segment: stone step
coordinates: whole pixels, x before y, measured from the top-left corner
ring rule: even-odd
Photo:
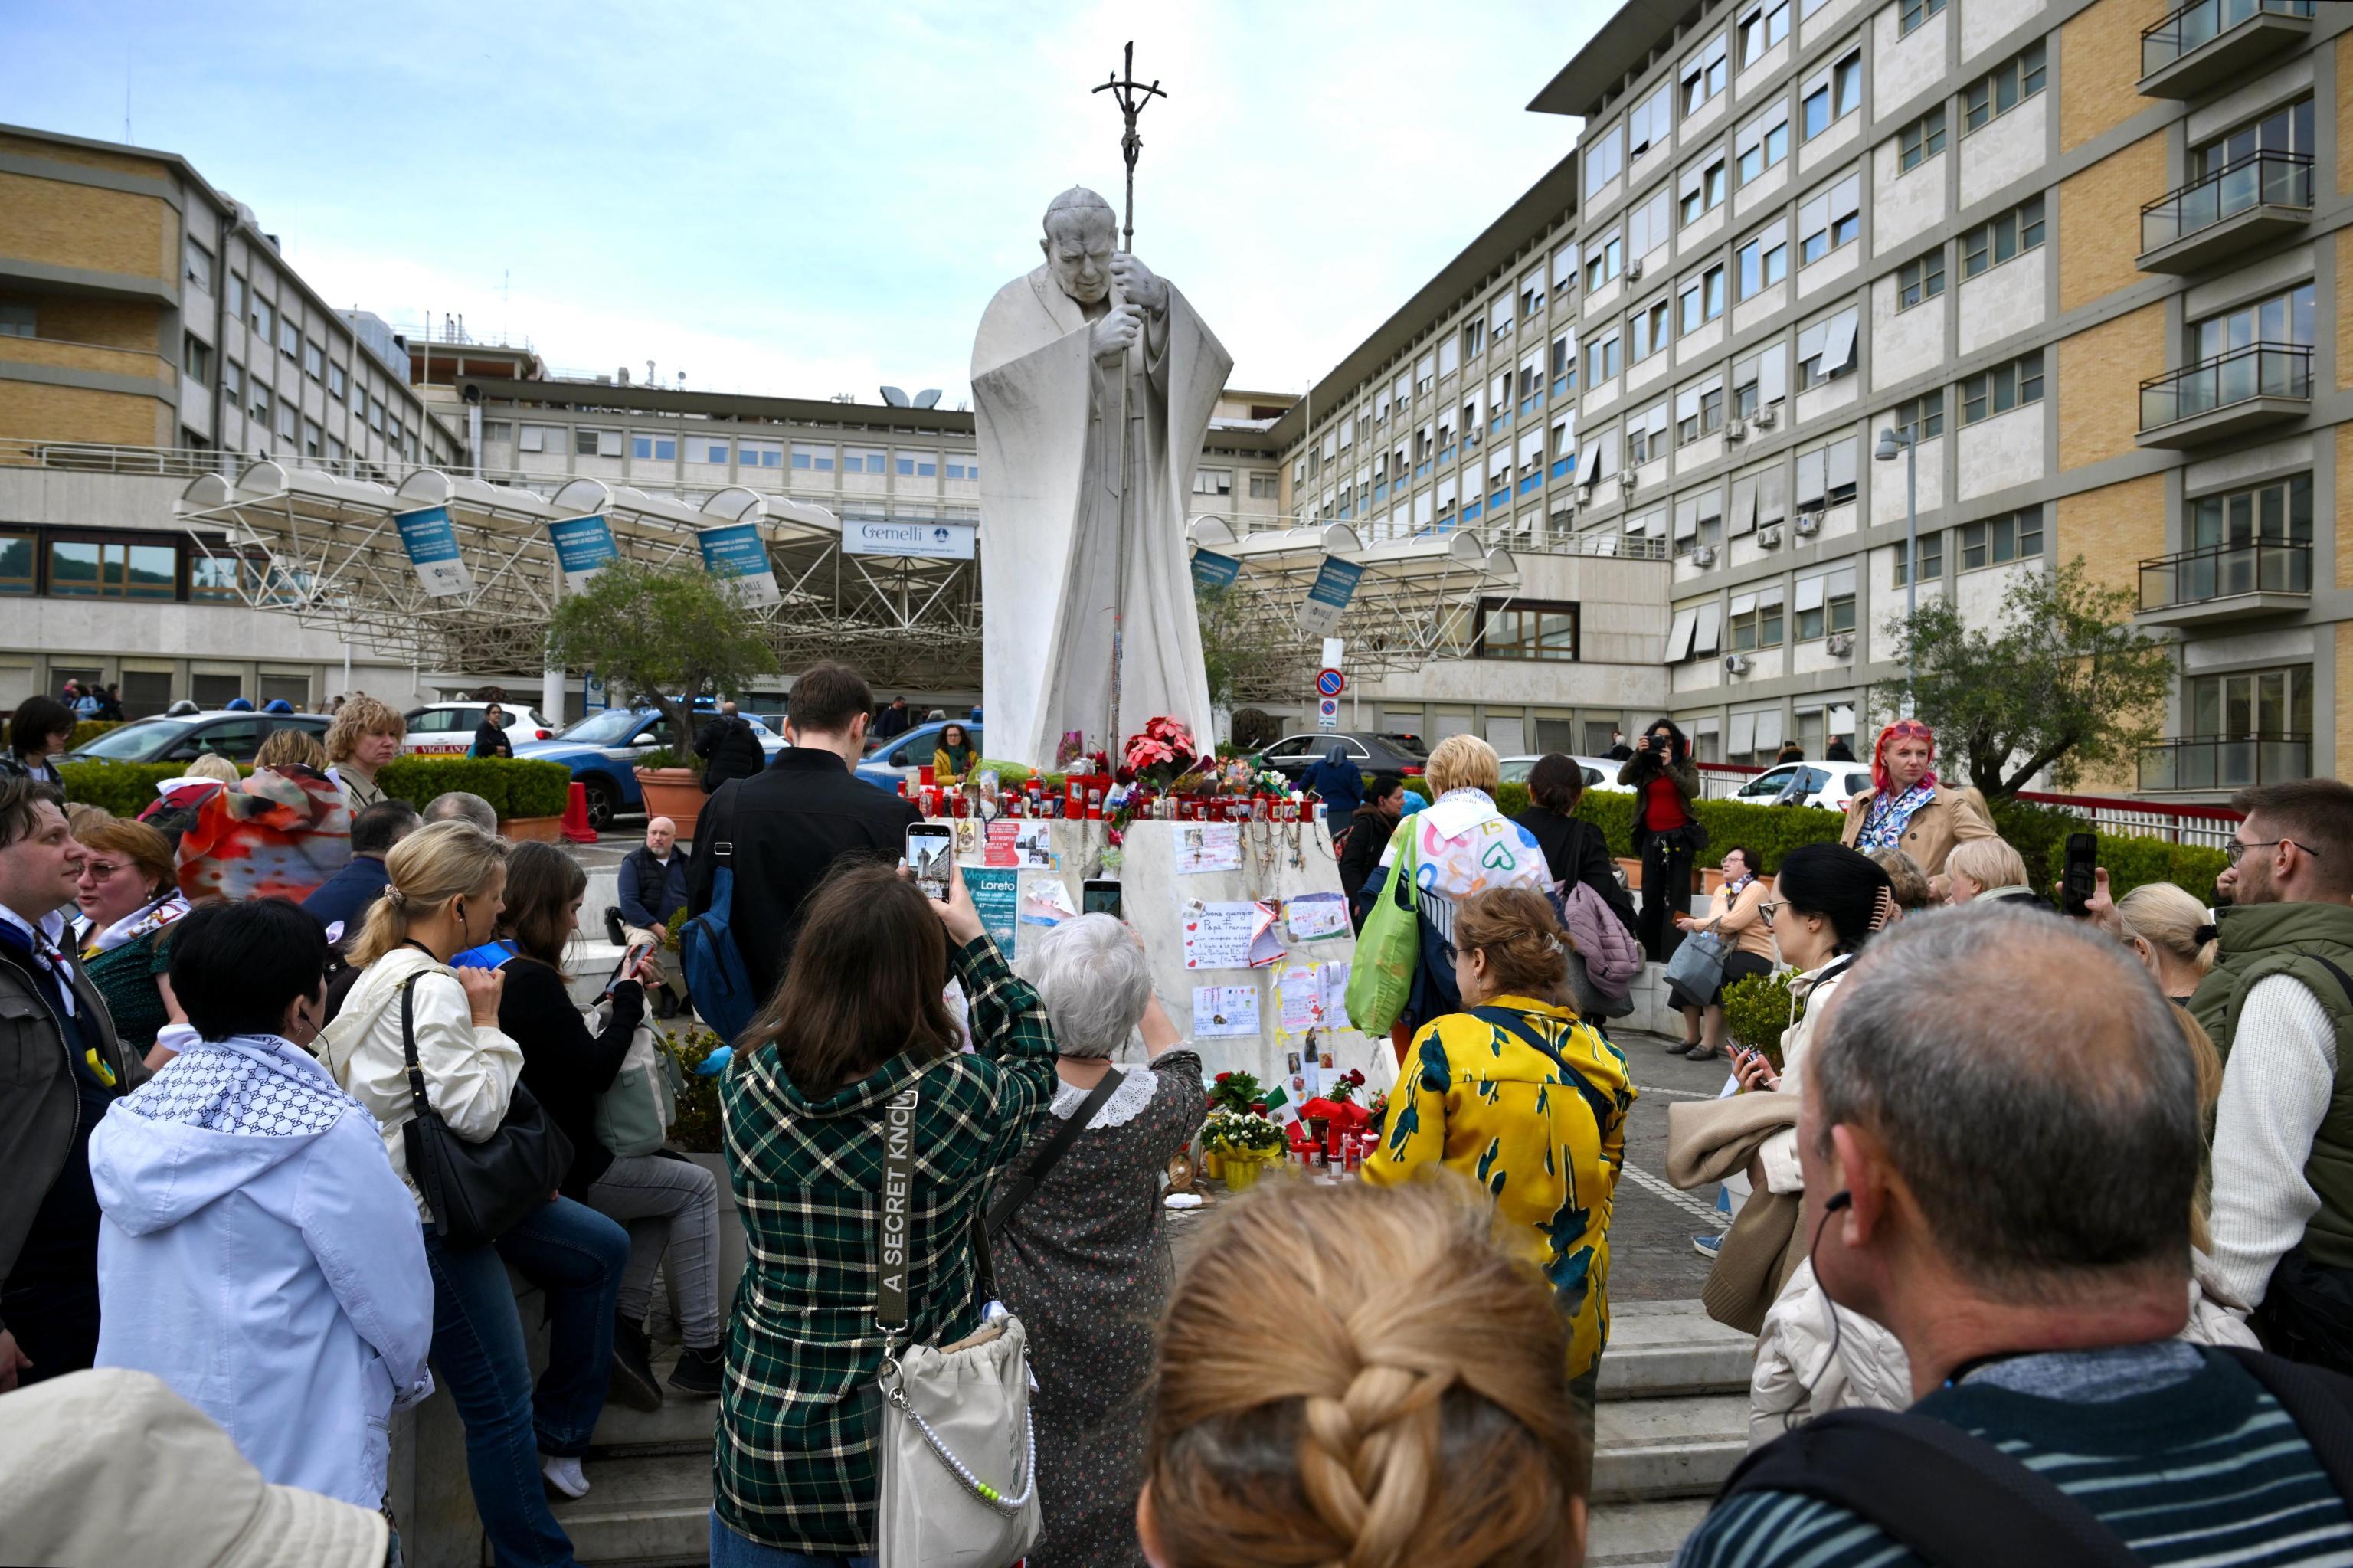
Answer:
[[[1599,1406],[1592,1496],[1597,1502],[1708,1497],[1714,1493],[1747,1451],[1748,1404],[1745,1385],[1741,1393],[1618,1400]]]
[[[599,1462],[593,1455],[585,1467],[591,1489],[584,1499],[554,1500],[553,1512],[571,1541],[578,1562],[606,1568],[661,1568],[706,1563],[709,1544],[709,1512],[712,1503],[712,1459],[707,1445],[701,1452],[649,1455]]]
[[[1595,1504],[1590,1512],[1586,1568],[1661,1568],[1671,1563],[1683,1541],[1706,1514],[1709,1505],[1705,1499]]]
[[[609,1398],[592,1437],[590,1459],[651,1454],[701,1454],[707,1461],[713,1446],[719,1404],[716,1396],[699,1398],[684,1395],[666,1386],[679,1352],[677,1346],[657,1346],[653,1357],[658,1381],[664,1383],[665,1404],[658,1412],[639,1412]]]
[[[1612,1304],[1609,1342],[1599,1367],[1599,1399],[1607,1402],[1690,1394],[1742,1393],[1748,1387],[1756,1343],[1752,1337],[1713,1321],[1697,1300],[1663,1300]]]

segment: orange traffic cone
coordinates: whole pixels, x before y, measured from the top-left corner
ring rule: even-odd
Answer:
[[[589,818],[585,785],[576,781],[570,784],[566,807],[562,819],[561,831],[566,841],[581,843],[595,843],[599,837]]]

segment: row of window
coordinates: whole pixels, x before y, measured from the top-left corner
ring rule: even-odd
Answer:
[[[619,429],[491,421],[484,426],[485,443],[515,440],[519,453],[560,455],[568,450],[576,457],[619,459],[625,453],[637,461],[675,462],[682,451],[686,461],[720,467],[733,465],[742,469],[791,469],[797,471],[976,481],[980,472],[975,453],[942,452],[930,449],[875,449],[728,438],[701,434],[681,437],[674,433],[625,432]]]
[[[185,535],[87,531],[0,524],[0,597],[35,596],[166,602],[239,602],[239,572],[255,578],[262,568],[228,553],[225,543],[216,556]]]
[[[258,379],[248,381],[244,367],[232,358],[222,361],[221,388],[225,408],[245,413],[248,420],[246,445],[252,450],[269,450],[270,435],[287,444],[287,450],[307,457],[341,461],[346,453],[343,440],[323,431],[321,424],[301,415],[297,401]],[[391,449],[415,461],[419,454],[416,430],[404,423],[399,411],[369,394],[353,397],[350,418],[365,420],[367,428],[382,436]]]

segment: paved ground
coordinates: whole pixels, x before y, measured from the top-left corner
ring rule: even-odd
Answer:
[[[1693,1063],[1663,1049],[1680,1042],[1634,1032],[1615,1032],[1612,1038],[1625,1054],[1640,1094],[1630,1114],[1626,1148],[1627,1171],[1618,1189],[1611,1229],[1612,1267],[1609,1289],[1612,1300],[1694,1300],[1700,1297],[1710,1266],[1693,1248],[1693,1236],[1723,1229],[1713,1211],[1715,1192],[1677,1192],[1666,1182],[1663,1172],[1669,1105],[1679,1099],[1712,1098],[1720,1091],[1727,1073],[1724,1062]],[[1168,1231],[1180,1266],[1190,1251],[1207,1210],[1172,1214]],[[1210,1188],[1212,1206],[1222,1195],[1222,1188]]]

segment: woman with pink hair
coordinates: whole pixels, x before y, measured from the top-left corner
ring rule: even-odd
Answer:
[[[1882,730],[1874,748],[1872,768],[1873,787],[1850,802],[1841,842],[1867,853],[1892,846],[1910,856],[1928,877],[1941,875],[1949,850],[1958,842],[1998,836],[1974,792],[1952,789],[1941,783],[1934,770],[1935,737],[1928,726],[1909,718],[1897,720]]]

